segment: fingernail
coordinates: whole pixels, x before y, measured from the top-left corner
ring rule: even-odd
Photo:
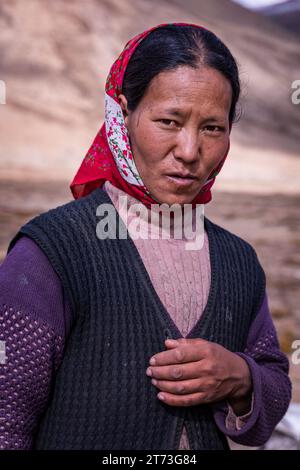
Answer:
[[[146,373],[146,375],[151,376],[152,376],[152,372],[151,368],[147,368]]]
[[[151,381],[153,385],[157,385],[157,380],[156,379],[152,379]]]
[[[160,393],[157,395],[159,399],[163,401],[164,399],[165,401],[165,396],[162,394]]]
[[[155,365],[156,363],[156,359],[155,358],[151,358],[149,362],[150,362],[150,365]]]

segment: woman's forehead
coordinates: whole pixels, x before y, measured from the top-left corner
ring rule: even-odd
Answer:
[[[170,108],[174,112],[178,111],[186,104],[196,101],[201,97],[201,102],[213,101],[220,102],[224,105],[231,101],[231,87],[230,83],[221,73],[214,69],[205,67],[194,69],[190,67],[184,66],[175,69],[162,72],[154,77],[144,97],[148,105],[152,108],[155,106]]]
[[[202,109],[206,109],[215,108],[219,110],[218,114],[228,112],[231,105],[232,92],[230,82],[219,72],[210,68],[193,69],[186,66],[158,74],[152,81],[148,90],[144,97],[143,102],[150,112],[163,111],[175,116],[179,116],[189,112],[192,107],[195,111]]]

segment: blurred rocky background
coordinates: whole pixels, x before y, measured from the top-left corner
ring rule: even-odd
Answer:
[[[108,70],[130,37],[156,24],[172,21],[183,21],[197,23],[213,30],[229,47],[239,63],[243,90],[241,101],[241,118],[233,127],[231,151],[213,189],[213,200],[206,208],[206,216],[249,241],[255,248],[266,273],[270,306],[283,351],[290,355],[292,341],[300,338],[300,154],[300,106],[292,103],[292,82],[300,79],[299,0],[290,0],[279,5],[254,11],[228,0],[50,0],[0,0],[0,79],[6,84],[6,103],[0,106],[0,254],[3,260],[10,239],[23,223],[34,215],[71,199],[69,184],[103,121],[104,101],[104,86]],[[293,400],[300,403],[300,365],[291,364],[291,375],[294,387]]]
[[[279,25],[280,25],[286,29],[295,33],[300,37],[300,0],[290,0],[283,2],[278,3],[280,4],[275,4],[259,8],[258,11],[263,14],[269,17]]]

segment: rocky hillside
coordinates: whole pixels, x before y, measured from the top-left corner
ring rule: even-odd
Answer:
[[[300,78],[300,49],[295,37],[258,13],[250,11],[228,0],[100,0],[71,1],[53,0],[0,0],[0,79],[5,81],[7,89],[7,105],[0,105],[0,170],[3,178],[25,179],[71,179],[102,122],[103,116],[103,88],[110,66],[129,38],[152,25],[168,21],[186,21],[201,24],[213,30],[226,42],[239,62],[243,86],[242,107],[242,119],[236,124],[232,134],[231,162],[226,164],[219,181],[223,189],[298,192],[298,184],[293,175],[300,169],[299,146],[300,106],[291,104],[291,82]]]
[[[288,30],[300,36],[300,0],[288,0],[286,2],[260,9],[259,12],[269,17],[273,20],[278,24],[282,26]]]

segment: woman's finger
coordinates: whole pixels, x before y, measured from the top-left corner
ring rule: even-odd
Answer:
[[[158,380],[167,380],[172,381],[190,379],[196,379],[202,376],[206,375],[205,368],[204,359],[203,361],[184,363],[186,364],[175,364],[164,366],[152,366],[148,367],[146,373],[148,376]]]
[[[171,406],[181,406],[185,407],[192,406],[204,403],[206,404],[209,402],[209,398],[206,393],[200,392],[187,395],[177,395],[166,392],[159,392],[158,399],[167,404]]]
[[[152,384],[162,391],[177,395],[186,395],[201,392],[206,392],[209,387],[209,384],[205,380],[201,379],[183,380],[178,381],[174,381],[151,379]]]
[[[209,344],[207,341],[200,339],[183,339],[179,340],[166,340],[166,346],[170,345],[170,349],[158,353],[153,356],[150,360],[150,365],[160,366],[165,365],[184,363],[198,361],[203,358],[207,356]]]

